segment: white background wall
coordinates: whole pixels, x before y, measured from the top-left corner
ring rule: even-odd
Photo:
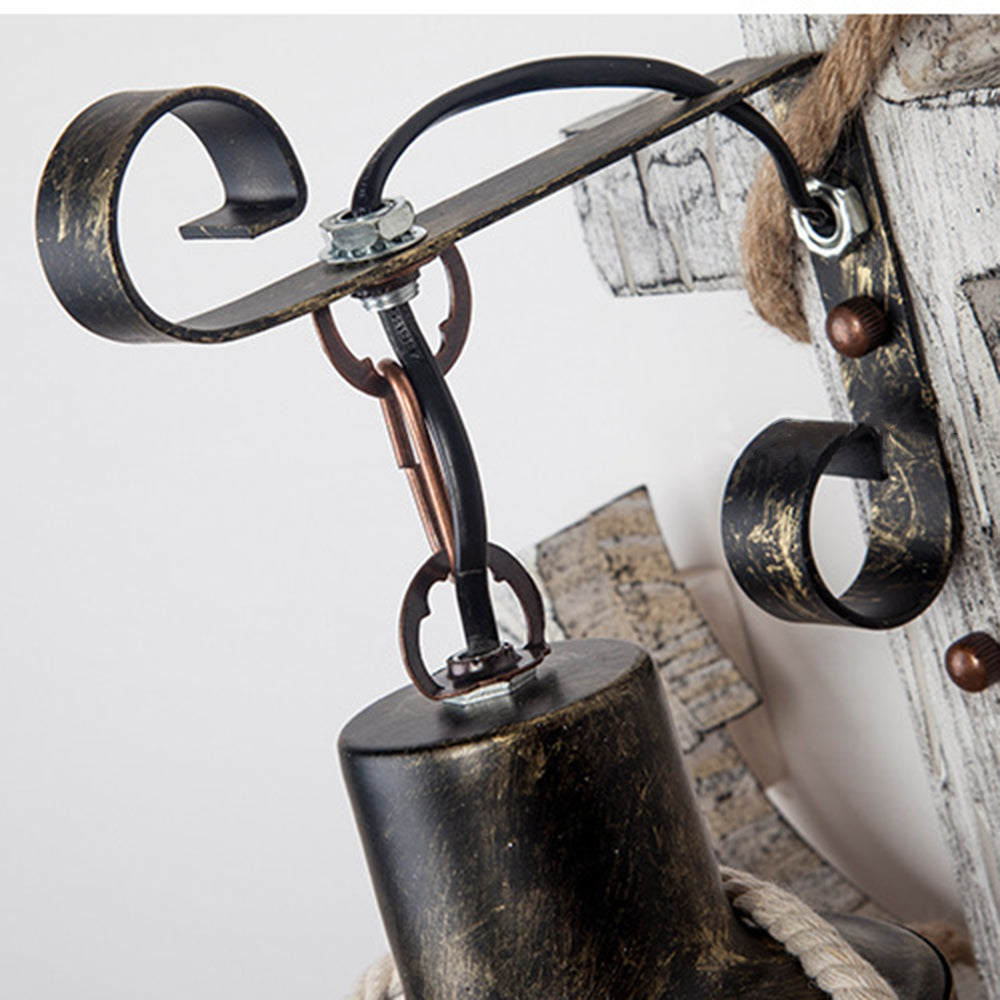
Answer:
[[[160,124],[139,149],[126,187],[123,234],[130,266],[153,306],[180,318],[311,261],[319,245],[315,222],[347,204],[354,176],[370,151],[403,116],[444,89],[503,65],[551,53],[648,53],[707,70],[742,55],[735,17],[388,18],[4,19],[0,42],[5,125],[2,260],[4,329],[0,426],[4,469],[0,645],[0,994],[20,1000],[186,1000],[338,997],[385,945],[335,759],[335,735],[350,715],[404,680],[394,642],[397,604],[425,546],[373,402],[353,392],[329,369],[307,320],[224,347],[124,346],[88,335],[67,317],[47,288],[33,248],[33,199],[44,161],[59,132],[85,105],[114,90],[212,83],[240,89],[264,104],[285,128],[310,180],[310,205],[300,222],[251,244],[181,244],[175,226],[215,206],[221,189],[195,140],[175,121]],[[717,523],[721,490],[733,458],[763,425],[781,416],[824,416],[827,408],[810,353],[761,325],[741,293],[613,301],[588,262],[568,192],[463,242],[477,303],[471,342],[451,380],[480,456],[495,540],[516,551],[643,481],[650,486],[665,535],[680,566],[722,565]],[[899,689],[881,636],[778,624],[744,604],[771,714],[789,769],[783,793],[799,820],[867,890],[912,918],[948,911],[953,891]],[[422,207],[556,140],[558,128],[626,95],[591,92],[526,97],[443,124],[408,153],[389,186]],[[831,495],[821,538],[833,576],[846,580],[860,555],[849,499]],[[386,353],[376,323],[350,301],[336,309],[359,352]],[[430,268],[420,306],[429,326],[443,316],[443,294]]]

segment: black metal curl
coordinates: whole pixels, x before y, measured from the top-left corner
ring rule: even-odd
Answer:
[[[666,95],[618,111],[605,122],[561,142],[420,212],[418,221],[428,235],[391,257],[336,266],[318,260],[232,301],[179,321],[159,314],[143,300],[128,272],[118,240],[119,195],[130,158],[145,132],[161,117],[172,112],[191,124],[223,173],[227,208],[181,227],[186,238],[254,237],[299,215],[306,199],[305,181],[287,138],[265,110],[245,96],[216,87],[113,93],[81,112],[62,133],[46,164],[38,194],[37,229],[40,256],[51,287],[66,309],[88,329],[112,340],[220,343],[244,337],[313,313],[335,300],[389,282],[400,272],[420,266],[453,244],[605,166],[785,78],[808,69],[818,58],[812,54],[739,60],[713,73],[732,82],[696,100],[675,102]]]
[[[956,547],[958,520],[952,485],[940,443],[935,402],[923,366],[911,304],[863,126],[858,120],[848,125],[829,164],[827,175],[853,187],[863,200],[870,228],[848,252],[836,259],[814,258],[813,263],[826,310],[863,295],[884,315],[888,334],[874,349],[858,357],[839,355],[837,361],[854,423],[783,419],[764,429],[739,455],[726,486],[722,511],[723,547],[738,584],[757,605],[781,619],[876,629],[894,628],[913,619],[929,606],[945,582]],[[867,553],[858,575],[842,595],[833,593],[822,577],[811,548],[810,521],[814,494],[823,474],[867,480]]]
[[[183,239],[252,238],[283,225],[301,215],[308,193],[303,172],[283,131],[263,107],[238,92],[216,87],[192,87],[174,90],[121,92],[108,96],[85,109],[66,129],[46,163],[37,198],[36,227],[39,252],[50,285],[65,309],[87,329],[112,339],[135,342],[180,339],[199,339],[196,331],[163,318],[143,300],[125,266],[118,233],[118,206],[127,165],[144,134],[165,115],[172,114],[190,127],[211,157],[224,187],[224,203],[220,208],[179,227]]]

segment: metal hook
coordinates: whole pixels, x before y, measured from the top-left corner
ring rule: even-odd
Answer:
[[[514,556],[494,544],[487,545],[488,566],[496,581],[509,583],[525,614],[527,637],[525,648],[516,650],[505,642],[485,657],[452,656],[438,682],[427,669],[420,648],[420,624],[430,613],[427,597],[432,586],[454,575],[454,533],[451,507],[439,461],[431,443],[418,399],[403,369],[393,360],[384,360],[376,367],[389,388],[380,400],[398,466],[404,470],[433,553],[411,582],[404,598],[400,616],[400,641],[405,666],[414,683],[424,695],[435,700],[462,696],[485,686],[510,681],[537,665],[549,651],[544,635],[544,606],[533,579]]]
[[[405,666],[416,687],[427,697],[436,700],[454,698],[486,686],[511,680],[537,666],[551,650],[544,637],[544,605],[534,581],[517,559],[504,549],[492,543],[488,547],[489,568],[495,580],[509,585],[517,598],[525,617],[527,636],[525,646],[518,650],[505,643],[491,658],[490,669],[480,674],[476,660],[451,657],[446,669],[432,676],[425,664],[420,647],[420,625],[430,613],[428,594],[433,585],[449,578],[450,568],[443,552],[431,556],[417,572],[406,591],[400,614],[400,642]],[[503,666],[497,670],[499,657],[503,659]]]

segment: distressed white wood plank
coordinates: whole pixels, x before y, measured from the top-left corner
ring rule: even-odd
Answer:
[[[944,94],[954,91],[997,86],[1000,82],[1000,17],[993,15],[940,15],[916,19],[907,30],[877,88],[878,95],[888,100],[903,101],[917,97]]]
[[[949,642],[974,628],[1000,634],[1000,561],[996,556],[996,511],[1000,508],[1000,152],[1000,48],[1000,18],[959,15],[915,18],[865,113],[866,124],[913,299],[928,369],[939,402],[944,448],[957,485],[963,536],[955,566],[940,599],[917,622],[892,634],[892,647],[904,684],[936,806],[954,864],[988,997],[1000,998],[1000,693],[967,695],[949,683],[941,666]],[[589,198],[602,200],[629,223],[620,227],[615,253],[624,245],[633,273],[661,274],[655,286],[634,285],[637,292],[731,287],[738,282],[734,245],[743,220],[739,204],[749,182],[749,141],[736,137],[716,147],[715,175],[740,179],[716,188],[707,182],[703,164],[664,144],[650,155],[683,165],[664,184],[643,183],[639,173],[591,177]],[[825,49],[838,32],[840,17],[785,15],[743,18],[748,55]],[[835,413],[847,414],[843,390],[832,351],[822,340],[815,349]],[[802,266],[798,275],[812,329],[822,330],[822,309],[810,268]],[[661,266],[669,248],[675,257],[698,262],[687,281]],[[596,262],[608,260],[611,249],[594,229],[587,236]],[[676,194],[696,189],[702,196],[683,207]],[[719,239],[719,218],[728,219],[729,239]],[[679,246],[668,234],[683,233],[687,241]]]
[[[601,277],[616,296],[740,287],[738,245],[738,231],[731,226],[734,213],[741,214],[760,151],[755,141],[726,119],[715,116],[646,149],[577,184],[574,193],[586,241]],[[656,233],[656,240],[649,241],[650,229]],[[672,206],[666,213],[659,206]]]
[[[894,649],[911,701],[925,755],[938,784],[936,797],[990,998],[1000,997],[1000,871],[996,849],[1000,835],[1000,694],[969,695],[948,683],[941,666],[946,646],[970,629],[997,632],[1000,625],[1000,567],[993,551],[995,527],[991,512],[1000,502],[1000,468],[995,449],[1000,437],[1000,383],[979,323],[960,291],[961,279],[995,266],[1000,218],[993,191],[999,147],[996,108],[954,96],[909,116],[899,105],[876,101],[868,116],[876,162],[890,207],[915,306],[931,377],[941,410],[944,445],[957,485],[964,539],[947,586],[932,611],[894,640]],[[915,156],[913,149],[935,150],[936,154]],[[954,155],[940,155],[943,143]]]
[[[904,102],[930,96],[1000,85],[1000,16],[959,14],[915,17],[907,27],[876,89],[877,95],[889,101]],[[828,48],[838,31],[843,18],[832,15],[768,15],[766,19],[743,18],[746,45],[756,52],[804,53]]]
[[[997,90],[986,89],[900,102],[880,96],[870,102],[865,115],[873,153],[912,295],[927,365],[939,404],[944,447],[956,482],[963,532],[959,554],[944,591],[929,612],[891,637],[948,848],[951,854],[986,993],[994,1000],[1000,996],[1000,858],[997,851],[1000,835],[1000,694],[968,695],[949,683],[942,669],[943,653],[954,639],[974,628],[997,632],[1000,621],[1000,567],[993,550],[995,527],[992,511],[1000,502],[1000,467],[996,446],[1000,438],[1000,381],[990,345],[996,343],[990,275],[996,268],[1000,219],[997,191],[1000,136]],[[937,38],[928,19],[910,26],[907,57],[912,64],[918,39],[924,38],[926,63],[942,51],[948,59],[938,76],[954,72],[955,54]],[[747,47],[756,53],[781,50],[782,41],[767,18],[744,19]],[[846,409],[841,384],[828,346],[816,343],[830,397],[841,412]],[[808,268],[801,271],[811,327],[821,329],[822,307]],[[814,36],[832,29],[811,19],[804,27]]]
[[[738,243],[746,196],[763,153],[758,141],[718,115],[674,135],[574,186],[574,193],[588,248],[603,281],[616,296],[742,288]],[[926,98],[973,86],[1000,86],[1000,16],[968,15],[937,15],[913,19],[876,91],[885,101],[934,105]],[[748,41],[754,52],[810,52],[827,48],[836,36],[842,18],[829,16],[775,15],[755,23]],[[566,134],[574,134],[610,112],[605,112],[565,129]],[[751,102],[768,112],[767,96],[758,94]]]

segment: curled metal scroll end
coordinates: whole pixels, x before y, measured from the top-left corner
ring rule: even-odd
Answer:
[[[913,620],[931,604],[945,583],[957,543],[959,523],[954,491],[940,437],[936,402],[921,360],[920,337],[864,126],[856,119],[849,122],[824,170],[836,183],[808,182],[809,192],[829,207],[835,223],[829,232],[820,232],[800,215],[797,226],[812,254],[812,264],[828,319],[827,338],[818,350],[834,350],[851,422],[781,420],[762,431],[737,460],[725,490],[722,519],[723,542],[728,562],[742,590],[762,609],[782,619],[875,629],[891,629]],[[843,593],[836,594],[825,584],[812,549],[810,526],[814,494],[823,475],[840,475],[866,481],[867,551],[857,576]]]
[[[307,193],[305,178],[289,142],[276,122],[260,105],[233,91],[217,90],[211,98],[198,97],[187,99],[172,108],[170,113],[186,123],[200,140],[216,166],[224,188],[224,204],[216,210],[179,227],[183,239],[253,238],[296,219],[305,208]]]
[[[761,608],[784,620],[846,625],[872,629],[891,629],[914,619],[933,601],[945,580],[954,549],[954,524],[947,481],[927,443],[889,428],[880,433],[865,425],[838,422],[783,420],[770,425],[750,443],[735,464],[725,490],[722,513],[722,537],[727,560],[741,589]],[[860,572],[844,593],[836,596],[823,580],[811,546],[810,522],[813,497],[823,474],[867,480],[870,484],[868,550]]]
[[[216,87],[193,87],[173,90],[120,92],[106,97],[84,110],[63,132],[47,162],[38,192],[36,222],[39,251],[46,276],[60,302],[77,321],[97,334],[123,341],[222,339],[221,331],[204,331],[174,323],[156,313],[141,297],[127,271],[118,235],[119,200],[127,166],[142,137],[160,119],[169,113],[185,122],[200,140],[216,167],[224,189],[224,203],[218,209],[179,227],[184,239],[253,238],[297,218],[306,206],[306,180],[289,142],[276,121],[260,105],[238,92]]]

